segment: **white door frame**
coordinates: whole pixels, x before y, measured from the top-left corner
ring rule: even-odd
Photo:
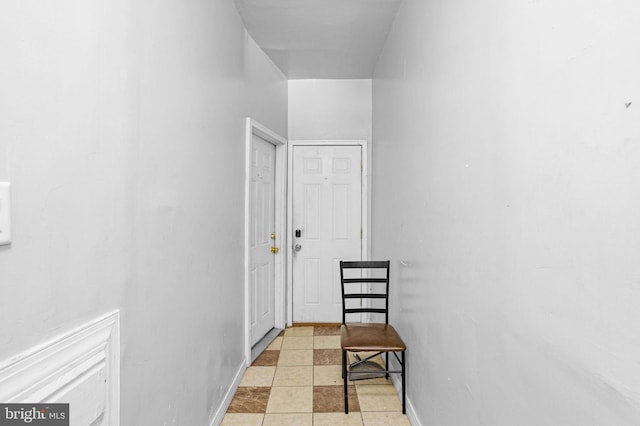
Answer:
[[[361,243],[362,260],[368,260],[370,251],[369,239],[370,227],[369,213],[370,209],[370,191],[369,166],[368,141],[364,140],[291,140],[288,142],[287,183],[287,247],[286,266],[287,276],[286,297],[287,309],[286,322],[289,327],[293,324],[293,228],[292,220],[293,216],[293,146],[360,146],[362,150],[362,177],[361,182],[362,188],[361,201],[362,205],[361,216],[361,221],[363,232]]]
[[[275,289],[274,293],[275,303],[275,328],[284,328],[286,324],[286,309],[285,286],[287,246],[285,242],[287,201],[286,193],[287,153],[287,140],[252,118],[246,117],[245,144],[245,208],[244,253],[244,290],[245,312],[245,359],[248,367],[251,362],[251,318],[249,270],[250,230],[250,193],[251,171],[251,156],[252,136],[256,135],[275,146],[276,153],[275,180],[275,227],[276,239],[274,243],[280,250],[275,259]]]

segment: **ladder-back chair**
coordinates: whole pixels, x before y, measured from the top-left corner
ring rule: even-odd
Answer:
[[[356,380],[384,376],[388,378],[390,373],[397,373],[401,375],[402,389],[402,412],[406,415],[406,397],[405,384],[406,358],[405,360],[406,345],[388,320],[389,294],[389,261],[340,261],[340,270],[342,293],[342,319],[341,332],[342,372],[344,383],[344,402],[345,414],[348,414],[348,380]],[[383,322],[346,322],[347,314],[376,314],[385,316]],[[389,353],[394,355],[400,366],[400,370],[390,370]],[[384,354],[384,366],[371,361],[376,356]],[[361,352],[373,352],[373,355],[367,355],[364,359],[359,356]],[[350,363],[348,353],[352,353],[356,360]],[[364,285],[372,286],[371,290],[363,287]]]

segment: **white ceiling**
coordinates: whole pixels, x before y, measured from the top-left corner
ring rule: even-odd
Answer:
[[[402,0],[234,0],[249,33],[257,43],[289,79],[313,79],[371,78],[377,60]]]

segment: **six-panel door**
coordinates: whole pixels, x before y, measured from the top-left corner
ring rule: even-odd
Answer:
[[[341,322],[341,303],[338,260],[361,260],[362,222],[362,151],[360,146],[337,146],[293,146],[293,152],[293,260],[293,322]]]
[[[275,241],[271,238],[275,230],[275,146],[271,144],[254,134],[252,138],[251,158],[250,201],[250,225],[249,274],[251,337],[251,345],[255,344],[268,332],[274,327],[275,319],[275,301],[274,297],[275,289],[275,255],[271,250]]]

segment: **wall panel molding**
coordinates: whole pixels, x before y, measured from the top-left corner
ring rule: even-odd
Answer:
[[[120,338],[119,331],[120,315],[119,311],[115,311],[87,323],[76,329],[64,334],[0,363],[0,401],[7,403],[70,403],[70,424],[103,425],[115,426],[119,424],[120,380]]]

